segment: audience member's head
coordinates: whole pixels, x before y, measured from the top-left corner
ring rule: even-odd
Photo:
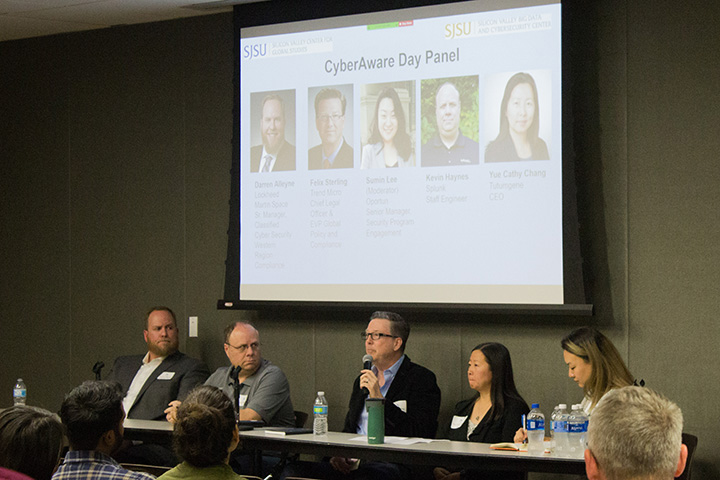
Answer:
[[[0,466],[22,473],[37,480],[49,480],[58,464],[63,442],[63,435],[62,426],[56,415],[44,409],[27,406],[14,406],[0,412]]]
[[[590,418],[588,433],[588,449],[585,453],[586,471],[590,480],[669,480],[683,472],[687,457],[687,448],[682,442],[683,416],[679,407],[661,395],[642,387],[628,386],[609,391],[598,403]]]
[[[193,390],[178,409],[177,414],[177,419],[174,426],[173,442],[176,453],[190,465],[201,468],[223,463],[227,461],[230,452],[236,448],[239,442],[239,436],[235,420],[235,412],[231,401],[221,390],[213,386],[203,385]]]
[[[123,435],[123,422],[125,415],[122,403],[123,395],[119,384],[102,381],[86,381],[66,395],[61,407],[60,416],[66,432],[71,450],[96,450],[109,454],[117,450],[121,446]]]

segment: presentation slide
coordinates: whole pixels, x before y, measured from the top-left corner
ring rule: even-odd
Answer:
[[[502,2],[467,2],[242,29],[240,43],[240,300],[263,301],[449,303],[470,304],[563,304],[561,37],[561,4],[554,2],[512,2],[513,8],[494,9]]]

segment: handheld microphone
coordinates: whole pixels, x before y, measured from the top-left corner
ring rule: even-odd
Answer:
[[[372,366],[373,358],[371,355],[367,354],[365,355],[364,355],[362,360],[363,362],[363,369],[366,370],[370,370]],[[368,396],[369,395],[369,391],[366,387],[362,387],[362,392],[364,396]]]
[[[365,355],[364,355],[362,359],[363,363],[363,369],[370,370],[372,366],[373,358],[371,355],[367,354]]]

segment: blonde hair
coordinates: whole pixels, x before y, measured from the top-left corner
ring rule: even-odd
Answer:
[[[583,387],[585,395],[591,402],[591,408],[594,408],[603,395],[612,389],[632,385],[633,377],[612,342],[600,332],[590,327],[582,327],[573,331],[561,341],[562,348],[572,354],[591,364],[592,369],[590,377]]]

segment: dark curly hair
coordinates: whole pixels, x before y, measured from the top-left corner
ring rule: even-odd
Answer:
[[[217,387],[202,385],[192,391],[178,409],[173,436],[173,444],[176,454],[192,466],[201,468],[223,463],[227,457],[229,448],[233,439],[233,434],[236,424],[234,409],[230,399]]]
[[[66,395],[60,410],[60,415],[71,447],[76,450],[95,450],[103,434],[111,430],[117,430],[124,417],[124,413],[122,403],[123,393],[120,385],[116,382],[98,381],[85,381]]]

